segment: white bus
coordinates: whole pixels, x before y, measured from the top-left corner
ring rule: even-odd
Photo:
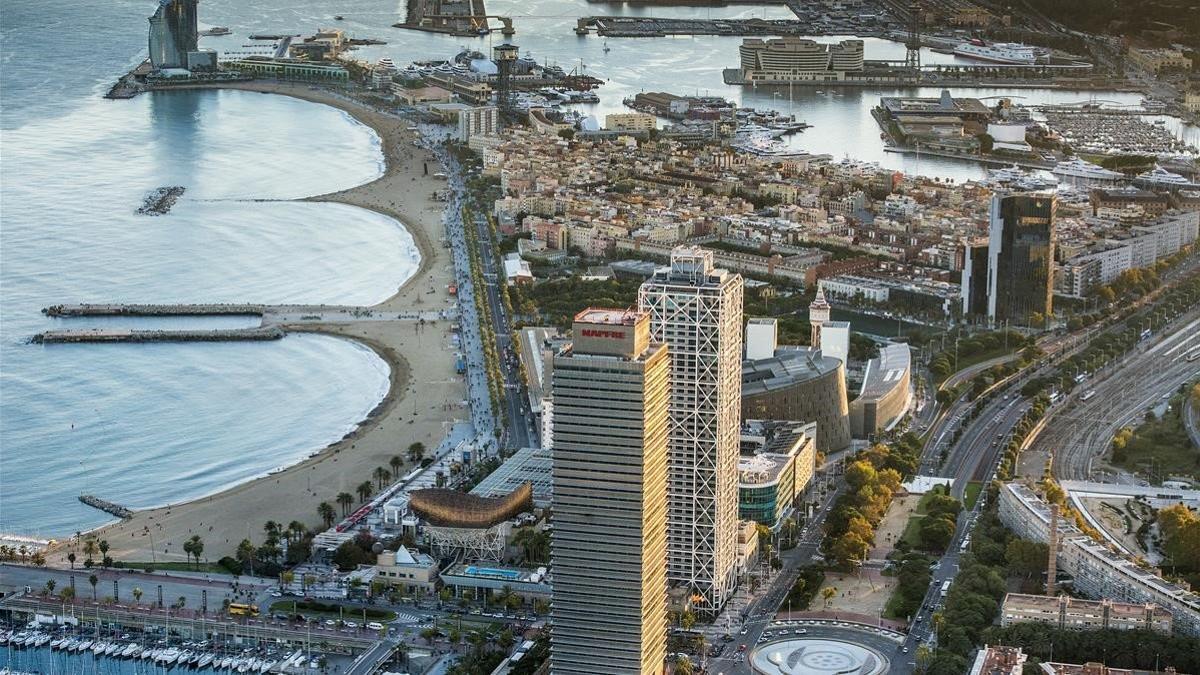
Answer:
[[[940,591],[940,596],[944,598],[947,596],[950,587],[952,583],[952,580],[946,580],[943,584]]]

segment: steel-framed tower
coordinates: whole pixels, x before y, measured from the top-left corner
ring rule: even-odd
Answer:
[[[512,68],[519,56],[519,49],[516,45],[508,44],[503,44],[493,47],[493,58],[497,66],[497,77],[496,102],[502,119],[513,114]]]
[[[690,589],[698,613],[714,618],[731,595],[735,584],[738,507],[737,467],[740,429],[743,277],[713,266],[713,252],[694,247],[679,247],[672,253],[670,267],[658,270],[639,290],[639,309],[650,314],[652,340],[666,343],[671,359],[671,387],[668,477],[668,577],[672,584]]]
[[[922,17],[920,4],[912,1],[909,6],[909,14],[908,31],[905,42],[906,49],[905,68],[915,73],[920,70],[921,64],[920,50],[921,46],[921,31]]]

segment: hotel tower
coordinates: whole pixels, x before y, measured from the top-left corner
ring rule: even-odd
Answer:
[[[694,247],[679,247],[672,253],[670,266],[659,270],[639,288],[639,308],[650,315],[651,339],[667,345],[671,364],[671,385],[668,475],[668,578],[672,585],[686,587],[691,592],[697,613],[714,618],[731,594],[735,584],[738,507],[738,470],[741,385],[743,279],[739,275],[714,267],[712,252]]]
[[[554,499],[551,550],[553,592],[550,671],[553,675],[572,674],[655,675],[663,672],[666,655],[667,617],[666,540],[669,362],[667,346],[651,341],[649,316],[630,310],[587,309],[575,316],[572,347],[554,358],[552,380],[554,406],[552,479]]]

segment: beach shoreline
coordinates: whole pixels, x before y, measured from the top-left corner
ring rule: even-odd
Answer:
[[[379,314],[379,320],[338,321],[335,316],[316,323],[294,324],[266,315],[263,322],[276,322],[290,332],[314,333],[352,340],[371,349],[389,365],[389,388],[379,403],[344,437],[285,467],[205,496],[156,508],[136,511],[131,519],[100,526],[89,534],[108,541],[113,560],[185,561],[182,544],[195,534],[205,542],[204,557],[211,561],[232,553],[244,537],[259,545],[263,539],[262,524],[270,519],[287,524],[296,519],[311,527],[322,526],[316,506],[325,501],[337,508],[336,495],[344,491],[357,496],[356,486],[371,479],[376,466],[391,470],[390,459],[398,455],[405,461],[399,472],[412,470],[404,450],[415,440],[434,450],[452,423],[470,418],[464,409],[465,385],[453,371],[454,353],[449,340],[450,320],[422,323],[386,318],[387,314],[404,310],[432,311],[452,308],[454,299],[445,289],[453,280],[453,266],[446,248],[433,244],[443,236],[442,207],[432,194],[445,185],[426,173],[424,163],[436,163],[432,154],[414,147],[415,136],[403,120],[327,90],[292,83],[252,81],[193,88],[230,89],[283,95],[336,108],[373,130],[380,139],[384,158],[384,173],[374,180],[352,188],[295,200],[346,204],[392,217],[410,233],[420,255],[419,267],[390,297],[366,309]],[[49,563],[66,565],[66,553],[78,549],[78,542],[64,539],[50,549]]]

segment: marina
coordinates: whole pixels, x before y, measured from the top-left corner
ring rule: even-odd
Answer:
[[[1068,145],[1077,152],[1104,154],[1139,154],[1143,155],[1184,154],[1196,154],[1200,152],[1196,147],[1178,138],[1161,125],[1150,123],[1137,111],[1113,111],[1087,107],[1076,109],[1057,107],[1043,110],[1048,126],[1062,138],[1063,143]]]

